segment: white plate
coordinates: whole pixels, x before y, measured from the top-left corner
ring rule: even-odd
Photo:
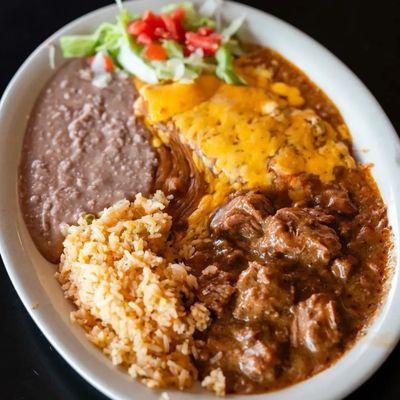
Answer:
[[[127,374],[114,367],[108,359],[86,340],[82,330],[77,326],[70,323],[68,315],[71,307],[64,298],[58,284],[54,278],[55,266],[45,261],[34,247],[22,220],[18,202],[16,184],[21,145],[28,115],[40,90],[53,72],[49,67],[48,56],[48,46],[52,44],[57,46],[59,37],[65,34],[90,32],[103,21],[113,21],[118,7],[112,5],[93,12],[69,24],[44,42],[25,62],[13,78],[3,96],[0,107],[0,250],[9,275],[20,297],[31,316],[50,342],[71,366],[92,385],[113,399],[158,399],[161,392],[154,392],[129,378]],[[400,171],[400,146],[396,133],[382,109],[371,94],[352,72],[323,47],[295,28],[272,16],[252,8],[228,1],[223,8],[224,15],[228,19],[246,14],[248,23],[245,35],[249,39],[275,49],[302,69],[319,86],[325,91],[338,107],[345,119],[353,136],[355,148],[361,161],[374,164],[373,173],[387,206],[394,237],[394,254],[398,254],[399,241]],[[400,330],[400,276],[397,260],[393,260],[393,272],[389,293],[377,317],[364,336],[349,352],[330,368],[306,381],[273,393],[250,396],[237,396],[237,398],[273,400],[317,400],[342,398],[364,382],[382,363],[398,341]],[[125,3],[127,9],[139,13],[149,8],[156,9],[160,6],[160,0],[144,0]],[[173,392],[170,397],[175,400],[193,397],[187,393]],[[194,389],[197,398],[212,398],[210,394]],[[57,50],[57,64],[63,62]],[[357,151],[368,148],[368,152]]]

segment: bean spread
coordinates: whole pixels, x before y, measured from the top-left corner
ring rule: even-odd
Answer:
[[[136,193],[148,193],[152,190],[155,170],[157,163],[157,155],[150,143],[150,135],[146,128],[133,114],[133,104],[137,97],[137,93],[129,78],[115,74],[107,88],[98,88],[92,84],[92,74],[85,59],[76,59],[66,64],[59,70],[42,91],[31,114],[24,140],[20,166],[19,189],[22,212],[28,228],[35,243],[44,256],[52,262],[58,262],[62,249],[62,224],[76,223],[80,215],[87,212],[96,213],[118,201],[127,198],[132,199]]]

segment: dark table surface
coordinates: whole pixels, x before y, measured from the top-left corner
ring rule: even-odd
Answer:
[[[306,0],[302,1],[276,0],[244,1],[283,19],[310,35],[329,49],[351,68],[371,90],[385,110],[398,132],[400,128],[399,96],[400,90],[400,0],[382,0],[378,2],[350,0]],[[80,399],[85,400],[106,399],[102,395],[85,382],[57,353],[35,325],[21,303],[2,264],[0,264],[0,379],[0,399],[38,399],[42,400],[63,399]],[[47,37],[68,22],[85,13],[111,3],[111,0],[70,0],[66,1],[50,0],[0,0],[0,39],[2,54],[0,65],[0,94],[4,90],[9,80],[26,57]],[[390,400],[400,399],[400,344],[375,375],[347,399],[349,400],[375,398]]]

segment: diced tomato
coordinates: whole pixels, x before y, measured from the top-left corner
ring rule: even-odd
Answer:
[[[204,36],[197,32],[186,32],[186,44],[189,49],[195,49],[199,48],[203,50],[205,55],[213,55],[218,49],[220,42],[220,35],[216,36],[208,35],[210,36]]]
[[[155,15],[150,11],[146,11],[143,15],[141,19],[130,22],[127,29],[130,34],[134,36],[141,37],[138,42],[142,44],[147,44],[156,39],[163,37],[156,34],[159,33],[166,29],[163,21],[160,16]]]
[[[136,20],[129,23],[128,27],[128,31],[131,35],[135,36],[138,43],[147,45],[157,40],[164,39],[171,39],[184,42],[185,38],[185,31],[182,25],[182,20],[185,14],[184,9],[178,8],[173,11],[171,15],[165,14],[157,15],[150,11],[149,10],[144,12],[140,20]]]
[[[198,33],[203,36],[207,36],[213,33],[214,33],[214,29],[210,28],[212,27],[203,26],[198,29]]]
[[[143,32],[147,29],[147,23],[141,20],[134,20],[136,21],[131,21],[128,25],[127,30],[129,34],[136,36]]]
[[[182,21],[185,15],[185,10],[182,8],[177,8],[172,11],[171,16],[174,20]]]
[[[155,14],[150,10],[145,10],[143,14],[141,19],[144,21],[153,21],[155,17]]]
[[[169,33],[164,29],[166,28],[161,27],[157,27],[154,32],[154,36],[158,39],[167,38],[169,37]]]
[[[184,30],[179,20],[172,18],[170,15],[166,14],[161,14],[161,18],[164,24],[165,28],[169,35],[169,38],[180,41],[184,39]]]
[[[163,47],[159,44],[153,43],[151,43],[145,46],[144,53],[143,53],[146,58],[150,60],[156,60],[161,61],[166,59],[167,57],[167,53],[164,47]]]
[[[148,34],[144,32],[142,33],[141,33],[137,36],[136,41],[140,44],[144,44],[146,45],[152,43],[153,41],[152,37]]]
[[[223,39],[223,35],[216,32],[213,32],[207,36],[219,42]]]
[[[142,17],[142,21],[146,22],[146,23],[153,32],[157,27],[163,27],[164,25],[161,17],[155,14],[149,10],[145,11]]]
[[[113,72],[115,68],[112,60],[110,56],[106,55],[104,55],[104,62],[105,70],[108,72]]]
[[[183,48],[183,52],[184,56],[188,56],[193,52],[195,51],[195,48],[191,46],[185,45]]]
[[[167,32],[168,32],[172,39],[177,39],[176,36],[176,29],[175,22],[172,18],[172,17],[166,14],[162,14],[161,17],[163,21]]]

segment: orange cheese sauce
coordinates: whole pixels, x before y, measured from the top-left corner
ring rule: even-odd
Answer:
[[[248,65],[245,55],[238,62],[237,69],[248,85],[238,86],[225,84],[214,76],[206,75],[200,77],[192,83],[171,83],[152,85],[144,85],[140,88],[141,100],[144,106],[147,122],[155,128],[159,122],[171,124],[178,133],[180,140],[192,150],[196,165],[204,173],[209,186],[209,191],[200,202],[198,209],[188,218],[189,226],[202,225],[201,221],[235,189],[248,189],[269,186],[277,176],[295,178],[301,175],[316,175],[324,184],[334,180],[336,167],[355,168],[355,163],[348,145],[350,137],[344,124],[336,125],[318,115],[315,109],[307,107],[307,103],[300,88],[276,78],[272,70],[262,65]],[[158,137],[163,141],[169,140],[163,130]]]

